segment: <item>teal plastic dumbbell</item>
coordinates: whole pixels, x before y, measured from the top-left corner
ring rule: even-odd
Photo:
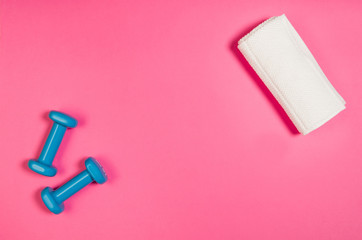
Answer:
[[[30,169],[37,173],[50,177],[56,175],[57,169],[52,166],[52,163],[62,140],[64,135],[67,128],[73,128],[77,126],[77,120],[63,113],[55,111],[51,111],[48,117],[54,121],[52,128],[50,132],[40,155],[37,160],[29,160],[28,165]]]
[[[47,208],[52,212],[56,214],[61,213],[64,209],[63,202],[67,199],[86,186],[91,183],[94,182],[101,184],[107,181],[107,176],[104,170],[100,164],[94,159],[94,158],[90,157],[85,160],[85,165],[86,169],[70,180],[62,186],[54,190],[52,188],[48,187],[42,190],[41,195],[43,201]]]

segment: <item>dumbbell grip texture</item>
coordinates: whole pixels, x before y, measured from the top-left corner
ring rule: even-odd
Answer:
[[[64,201],[89,184],[93,181],[93,180],[87,170],[84,170],[76,176],[60,187],[53,192],[54,196],[57,202],[60,204]]]
[[[50,132],[47,139],[42,151],[38,159],[38,161],[44,164],[49,165],[51,166],[57,151],[59,147],[64,135],[67,128],[66,127],[56,123],[54,123]]]

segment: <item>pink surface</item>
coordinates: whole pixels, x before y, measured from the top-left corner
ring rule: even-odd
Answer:
[[[0,4],[0,129],[1,163],[0,240],[33,239],[156,239],[261,239],[319,239],[362,239],[362,124],[361,41],[362,2],[358,0],[344,1],[261,1],[193,1],[17,1],[3,0]],[[285,14],[307,44],[331,82],[346,100],[348,108],[320,128],[306,136],[299,135],[284,113],[236,48],[236,41],[254,26],[270,16]],[[41,203],[40,190],[46,186],[56,187],[83,169],[83,161],[88,156],[94,156],[103,164],[109,176],[109,183],[89,186],[65,202],[65,211],[57,216],[50,213]],[[46,115],[52,109],[63,111],[79,118],[80,125],[67,133],[54,162],[59,171],[54,178],[41,177],[26,168],[27,160],[38,156],[51,125]]]

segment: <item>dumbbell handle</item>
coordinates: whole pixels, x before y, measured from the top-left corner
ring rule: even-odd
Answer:
[[[67,128],[66,127],[55,122],[54,122],[51,130],[46,141],[42,151],[38,159],[38,161],[44,164],[49,165],[51,166],[54,159],[56,153],[59,147],[64,135]]]
[[[87,170],[84,170],[76,176],[60,187],[53,192],[54,196],[56,200],[59,204],[66,200],[67,199],[86,186],[92,182],[93,180]]]

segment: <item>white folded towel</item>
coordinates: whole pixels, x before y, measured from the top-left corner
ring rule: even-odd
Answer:
[[[318,64],[305,44],[286,17],[287,16],[283,15],[277,17],[273,17],[262,23],[241,39],[239,40],[238,47],[247,60],[286,112],[299,131],[304,135],[318,128],[345,108],[345,102],[331,84],[322,71]]]

